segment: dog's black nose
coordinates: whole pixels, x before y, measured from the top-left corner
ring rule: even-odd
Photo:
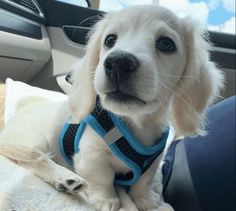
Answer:
[[[112,53],[108,55],[104,63],[104,66],[106,74],[109,78],[117,82],[118,81],[119,83],[119,79],[124,79],[128,77],[131,73],[137,70],[139,66],[139,62],[137,58],[133,55],[129,53],[121,51],[115,51],[117,52],[112,52]]]

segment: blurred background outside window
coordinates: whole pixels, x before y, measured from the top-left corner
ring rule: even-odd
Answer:
[[[235,34],[235,0],[159,0],[159,3],[159,4],[168,8],[175,12],[178,16],[183,17],[189,15],[194,18],[198,20],[205,25],[206,25],[209,30],[227,33]],[[96,7],[98,6],[100,10],[107,12],[113,12],[131,6],[131,5],[148,4],[156,3],[158,0],[98,0],[89,0]],[[87,6],[86,0],[67,0],[66,2],[82,6]]]

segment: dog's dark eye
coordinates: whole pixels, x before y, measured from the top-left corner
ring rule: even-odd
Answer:
[[[113,34],[110,34],[106,36],[104,44],[107,48],[112,48],[115,44],[117,39],[117,35]]]
[[[155,45],[156,49],[164,53],[171,53],[176,51],[177,50],[176,46],[174,42],[171,38],[167,37],[160,37],[156,40]]]

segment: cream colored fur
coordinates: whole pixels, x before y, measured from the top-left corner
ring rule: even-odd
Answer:
[[[160,196],[154,199],[150,197],[150,189],[153,177],[159,165],[163,155],[159,156],[152,165],[130,189],[128,194],[122,187],[114,187],[113,183],[115,172],[124,173],[130,170],[123,163],[113,156],[104,142],[90,127],[86,127],[80,142],[80,152],[74,156],[73,172],[69,170],[70,166],[65,162],[59,150],[58,141],[60,131],[68,116],[72,115],[74,121],[78,122],[93,110],[96,96],[99,95],[104,108],[113,112],[121,117],[141,143],[147,146],[153,145],[171,121],[179,135],[195,135],[202,134],[204,130],[204,112],[206,108],[218,94],[219,90],[222,86],[223,76],[213,63],[209,61],[208,45],[205,39],[204,33],[196,23],[188,18],[182,19],[177,17],[167,9],[156,6],[135,6],[116,13],[107,15],[95,25],[89,40],[85,55],[78,65],[73,77],[74,84],[72,90],[69,103],[44,103],[28,112],[22,112],[14,119],[10,121],[0,135],[0,153],[28,168],[45,181],[50,183],[60,190],[61,184],[66,187],[66,191],[78,196],[85,195],[88,202],[98,210],[147,210],[152,209],[161,211],[168,210],[173,210],[170,206],[164,203],[161,195],[162,189],[161,184],[158,192]],[[124,103],[118,103],[107,99],[108,80],[104,72],[103,63],[107,56],[117,50],[123,50],[136,56],[141,64],[138,70],[130,79],[126,87],[136,97],[142,100],[146,103],[141,105],[134,102]],[[161,36],[167,36],[173,39],[177,47],[177,51],[167,55],[155,50],[155,40]],[[104,39],[110,33],[117,34],[118,38],[114,47],[110,49],[104,48]],[[53,154],[53,158],[46,157],[45,153]],[[77,190],[73,189],[79,185],[84,188]],[[67,184],[69,179],[74,181],[72,185]]]
[[[4,124],[4,118],[5,104],[4,105],[5,100],[5,96],[6,88],[4,84],[1,84],[1,80],[0,83],[0,132]]]

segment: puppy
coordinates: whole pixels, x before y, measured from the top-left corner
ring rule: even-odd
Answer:
[[[79,147],[79,153],[75,153],[73,157],[73,174],[71,166],[65,161],[60,151],[58,141],[63,126],[70,116],[70,121],[79,122],[93,111],[97,96],[99,97],[102,108],[118,116],[142,145],[149,148],[154,145],[171,123],[178,135],[193,135],[204,134],[204,111],[209,104],[218,94],[223,82],[223,76],[213,63],[209,59],[208,47],[205,34],[193,20],[189,18],[181,19],[165,8],[157,6],[134,6],[116,13],[108,14],[94,26],[89,39],[85,55],[81,60],[73,74],[73,85],[69,101],[60,104],[52,103],[43,104],[33,109],[22,111],[7,125],[1,134],[0,153],[32,171],[38,176],[61,191],[65,191],[79,196],[85,191],[89,202],[98,210],[117,210],[121,207],[131,210],[126,203],[131,203],[131,199],[123,200],[126,192],[121,188],[115,189],[113,182],[116,174],[124,174],[130,171],[127,165],[112,154],[104,140],[90,127],[86,126],[80,140]],[[151,165],[129,189],[128,193],[138,210],[147,210],[151,208],[162,210],[173,210],[169,206],[164,206],[162,196],[155,200],[149,196],[152,180],[163,154],[160,154]],[[45,154],[53,154],[52,160]],[[117,191],[121,194],[118,198]]]

